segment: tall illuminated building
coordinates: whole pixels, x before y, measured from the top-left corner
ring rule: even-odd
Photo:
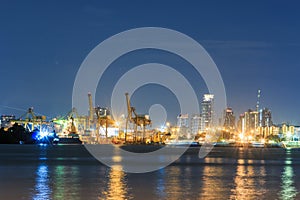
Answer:
[[[177,118],[177,126],[179,129],[178,136],[183,138],[187,138],[190,137],[189,126],[189,115],[187,114],[180,114]]]
[[[224,123],[223,127],[229,130],[231,130],[235,129],[235,118],[232,108],[227,108],[224,112]]]
[[[193,114],[190,120],[191,122],[190,128],[191,132],[192,135],[196,135],[199,131],[201,126],[201,118],[200,114],[194,114],[194,116]]]
[[[259,125],[259,113],[256,111],[254,111],[250,109],[241,115],[240,116],[238,123],[238,130],[242,133],[246,133],[250,135],[255,136],[255,134]]]
[[[260,124],[258,124],[262,127],[270,127],[274,124],[272,122],[272,118],[271,111],[267,108],[263,108],[265,109],[261,109],[260,112]]]
[[[261,137],[265,138],[274,133],[274,129],[272,121],[271,111],[267,108],[263,108],[265,109],[260,109],[259,114],[259,132]]]
[[[189,118],[188,114],[181,114],[177,116],[177,126],[180,127],[188,127],[189,122],[188,118]]]
[[[212,94],[204,94],[203,100],[201,104],[202,107],[201,112],[201,131],[205,131],[207,128],[211,128],[213,125],[213,118],[214,112],[213,108],[214,100],[214,95]]]

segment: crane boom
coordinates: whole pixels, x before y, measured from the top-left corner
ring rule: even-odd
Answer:
[[[92,97],[91,93],[88,93],[89,107],[89,121],[93,121],[94,115],[94,109],[92,101]]]
[[[131,106],[130,102],[129,95],[128,93],[125,93],[127,106],[128,116],[128,118],[131,122],[132,120],[132,111],[134,110]]]
[[[134,141],[136,141],[137,128],[138,126],[143,128],[143,134],[142,141],[145,142],[145,128],[146,126],[151,124],[151,121],[148,115],[139,115],[136,113],[136,109],[133,107],[131,107],[130,99],[129,98],[129,94],[127,93],[125,93],[127,106],[128,114],[126,122],[125,143],[126,141],[127,135],[127,131],[128,123],[129,121],[134,124],[134,132],[135,136],[134,137]],[[134,116],[133,118],[132,114],[133,112]]]

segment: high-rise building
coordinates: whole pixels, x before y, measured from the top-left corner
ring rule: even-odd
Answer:
[[[241,115],[240,116],[239,123],[238,121],[239,128],[238,128],[240,132],[250,134],[251,134],[253,137],[255,132],[256,134],[259,123],[259,115],[257,111],[254,111],[250,109]]]
[[[0,127],[8,127],[10,125],[10,121],[13,120],[15,120],[15,116],[13,115],[1,115],[0,123]]]
[[[264,138],[268,137],[268,136],[273,134],[274,133],[273,129],[274,130],[273,124],[272,122],[271,111],[267,108],[263,108],[265,109],[260,109],[259,114],[259,128],[258,126],[260,136]],[[271,128],[272,126],[273,128]]]
[[[272,122],[271,111],[267,108],[263,108],[265,109],[261,109],[260,112],[260,121],[259,126],[262,127],[270,127],[274,124]]]
[[[240,114],[239,118],[237,122],[237,131],[240,133],[244,133],[244,129],[243,131],[244,125],[244,114]]]
[[[191,124],[190,128],[191,132],[192,135],[196,135],[199,132],[201,124],[201,118],[200,114],[194,114],[193,116],[192,114],[191,120]]]
[[[189,127],[188,121],[189,122],[188,118],[189,118],[188,114],[181,114],[177,116],[177,126],[180,127]]]
[[[229,130],[231,130],[235,129],[235,118],[232,108],[227,108],[224,112],[224,123],[223,127]]]
[[[190,138],[189,123],[189,118],[188,114],[180,114],[177,118],[177,126],[179,129],[178,133],[178,137],[184,139],[182,138],[188,139],[186,138]]]
[[[214,113],[213,109],[214,99],[214,95],[212,94],[204,94],[203,100],[201,104],[202,108],[201,113],[201,131],[205,131],[207,127],[208,128],[211,128],[213,124],[214,119],[213,118]]]

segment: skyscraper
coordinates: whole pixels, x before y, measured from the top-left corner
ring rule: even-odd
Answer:
[[[177,116],[177,126],[180,127],[188,127],[188,118],[189,118],[188,114],[179,114],[181,115]]]
[[[271,111],[267,108],[263,108],[265,109],[261,109],[260,112],[260,126],[263,127],[270,127],[274,124],[272,122]]]
[[[250,109],[241,115],[240,116],[239,123],[238,121],[239,128],[238,128],[240,132],[249,134],[253,136],[256,135],[253,133],[256,133],[259,123],[259,115],[257,111],[254,111]]]
[[[232,108],[227,108],[224,112],[224,125],[223,127],[229,130],[231,130],[235,129],[235,118]]]
[[[201,113],[201,131],[205,131],[207,127],[208,128],[212,127],[213,123],[213,111],[214,95],[212,94],[204,94],[203,100],[201,104],[202,108]]]
[[[190,132],[188,126],[189,128],[189,118],[188,114],[180,114],[177,118],[177,127],[179,128],[178,137],[181,138],[190,138]]]
[[[259,132],[261,137],[264,138],[265,138],[271,134],[273,134],[274,130],[273,132],[274,129],[272,121],[271,112],[268,108],[263,108],[265,109],[260,109],[259,114]]]
[[[194,114],[193,116],[192,114],[191,121],[191,127],[190,125],[191,133],[192,135],[196,135],[200,129],[201,123],[201,118],[200,114]]]

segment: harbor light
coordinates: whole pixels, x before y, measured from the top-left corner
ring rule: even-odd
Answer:
[[[38,135],[40,137],[38,138],[43,138],[48,136],[50,133],[47,131],[40,131]]]
[[[52,143],[50,142],[55,141],[59,138],[57,138],[55,133],[54,132],[47,129],[48,128],[43,128],[40,130],[38,129],[34,130],[33,139],[37,141],[39,143]]]
[[[170,123],[168,122],[166,122],[166,126],[169,127],[170,127]]]
[[[118,127],[120,126],[120,122],[119,121],[115,121],[115,126]]]
[[[244,135],[245,134],[241,133],[240,132],[239,137],[242,141],[244,139]]]

